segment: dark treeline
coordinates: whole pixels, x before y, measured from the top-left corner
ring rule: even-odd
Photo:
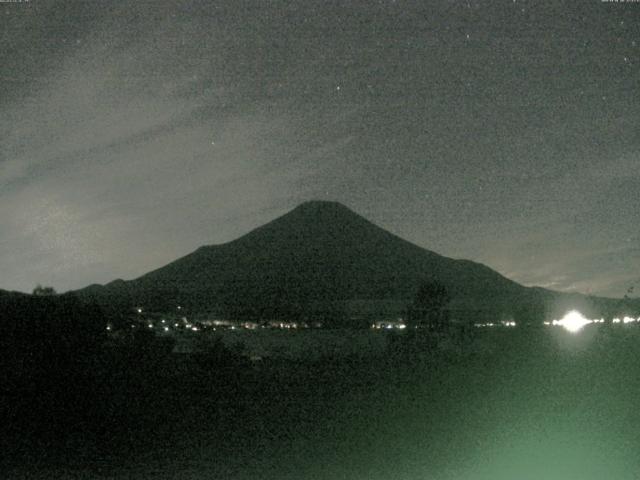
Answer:
[[[90,423],[94,413],[95,372],[100,357],[99,353],[104,340],[104,319],[101,311],[95,306],[81,304],[74,295],[56,295],[48,293],[43,295],[0,294],[0,338],[1,404],[3,423],[1,440],[3,453],[16,455],[34,453],[35,449],[40,448],[39,454],[52,451],[58,446],[65,443],[65,436],[61,433],[70,431],[73,427]]]
[[[3,388],[28,394],[31,390],[44,388],[55,389],[62,379],[78,375],[76,379],[80,385],[84,376],[90,369],[89,359],[94,358],[104,340],[105,327],[106,321],[100,309],[93,305],[82,305],[74,295],[50,295],[46,296],[12,295],[0,295],[0,315],[2,334],[0,338],[2,369],[4,377]]]
[[[0,292],[0,419],[0,462],[5,466],[67,461],[71,458],[102,458],[106,452],[125,452],[137,438],[132,432],[145,432],[140,423],[157,423],[157,415],[148,413],[148,405],[155,405],[154,397],[173,381],[164,372],[176,373],[177,369],[172,367],[169,353],[173,345],[142,328],[130,335],[129,341],[115,345],[107,336],[106,325],[113,320],[94,304],[83,303],[73,294],[56,295],[52,292],[30,295]],[[205,378],[205,370],[235,361],[233,355],[220,344],[215,344],[209,353],[192,358],[191,379]]]

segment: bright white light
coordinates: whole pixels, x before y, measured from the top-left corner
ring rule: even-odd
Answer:
[[[165,332],[168,332],[169,331],[169,327],[165,326],[164,329]]]
[[[405,329],[406,327],[406,325],[402,324],[398,325],[398,328],[401,329]]]
[[[554,325],[560,325],[568,331],[572,333],[575,333],[579,331],[586,325],[592,323],[592,321],[586,318],[579,312],[574,310],[567,313],[562,319],[558,321],[554,321]]]
[[[142,313],[143,309],[140,307],[139,306],[136,310],[138,314]]]
[[[618,318],[613,318],[612,323],[619,323],[622,321]]]
[[[627,316],[623,318],[623,323],[627,324],[628,323],[634,322],[637,320],[635,319]]]

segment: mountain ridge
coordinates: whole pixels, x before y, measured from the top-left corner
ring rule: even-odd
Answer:
[[[407,241],[380,227],[338,202],[309,201],[229,242],[203,246],[176,260],[129,281],[115,280],[104,286],[91,286],[77,292],[103,302],[122,304],[132,308],[134,304],[157,310],[170,310],[181,304],[193,312],[210,315],[259,318],[279,317],[339,319],[379,314],[400,315],[411,301],[420,284],[434,281],[446,286],[452,297],[450,308],[466,317],[518,319],[524,321],[540,320],[548,317],[570,303],[581,304],[583,309],[593,309],[585,295],[565,294],[537,287],[525,287],[480,263],[462,259],[451,259]]]

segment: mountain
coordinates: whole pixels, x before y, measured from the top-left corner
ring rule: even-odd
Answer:
[[[9,291],[0,289],[0,302],[9,301],[16,299],[20,299],[25,298],[30,296],[31,295],[25,293],[14,291]]]
[[[525,287],[478,263],[445,257],[404,240],[375,225],[340,203],[313,201],[304,203],[282,216],[229,243],[203,247],[163,267],[130,281],[118,280],[103,286],[93,285],[77,292],[81,296],[111,307],[130,308],[139,305],[151,311],[174,312],[178,306],[191,313],[224,316],[263,318],[319,318],[341,322],[374,314],[399,315],[410,303],[420,284],[435,280],[447,288],[452,298],[450,307],[454,314],[464,318],[539,320],[570,305],[592,308],[587,297]],[[614,308],[607,300],[601,300],[609,308]]]

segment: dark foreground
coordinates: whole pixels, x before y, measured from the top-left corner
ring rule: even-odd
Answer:
[[[3,391],[3,478],[224,479],[549,479],[633,479],[640,475],[640,359],[640,331],[635,327],[590,327],[575,336],[555,329],[481,331],[470,343],[418,353],[403,340],[394,343],[385,355],[310,362],[266,361],[256,364],[233,357],[175,355],[152,349],[144,351],[103,350],[84,378],[61,378],[47,390]]]

